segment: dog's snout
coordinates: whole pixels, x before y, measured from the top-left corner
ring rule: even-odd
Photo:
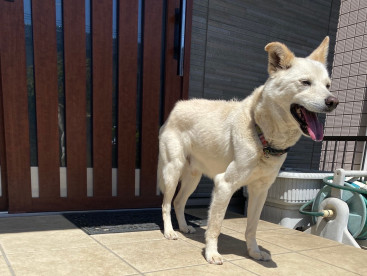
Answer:
[[[329,96],[329,97],[325,99],[325,102],[326,106],[332,110],[336,108],[339,103],[339,101],[336,97],[332,96]]]

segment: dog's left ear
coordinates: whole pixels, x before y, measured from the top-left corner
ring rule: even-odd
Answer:
[[[278,42],[271,42],[265,46],[265,51],[269,52],[268,53],[268,69],[269,75],[273,74],[279,70],[285,70],[291,67],[293,60],[295,57],[293,53],[287,48],[287,46],[282,43]]]
[[[310,59],[321,62],[323,64],[326,66],[327,64],[327,60],[329,44],[329,38],[327,35],[322,42],[308,57]]]

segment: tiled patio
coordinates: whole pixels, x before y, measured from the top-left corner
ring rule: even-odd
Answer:
[[[160,231],[152,231],[93,235],[89,236],[60,215],[9,217],[0,217],[0,275],[163,275],[308,275],[367,275],[367,252],[329,240],[288,229],[267,222],[261,221],[259,225],[258,238],[259,245],[265,250],[271,252],[273,261],[267,262],[258,262],[248,257],[244,239],[246,220],[239,214],[227,212],[227,217],[223,223],[222,232],[219,241],[219,252],[224,256],[226,260],[222,266],[208,265],[203,256],[205,226],[197,229],[197,233],[189,235],[180,235],[180,239],[175,241],[166,240]],[[206,217],[206,209],[190,209],[186,212],[198,217]]]

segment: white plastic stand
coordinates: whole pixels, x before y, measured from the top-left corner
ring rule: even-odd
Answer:
[[[318,217],[316,224],[309,228],[305,232],[323,237],[329,239],[333,240],[349,245],[359,248],[360,247],[348,230],[347,227],[349,216],[349,208],[347,204],[342,200],[337,198],[327,198],[323,200],[319,206],[319,213],[323,210],[333,210],[334,216],[330,218]]]
[[[341,199],[342,197],[343,190],[334,188],[332,188],[331,195],[333,196],[323,200],[320,204],[318,208],[319,212],[326,210],[332,210],[335,214],[331,217],[326,218],[322,217],[318,217],[317,223],[310,228],[305,231],[307,233],[313,234],[359,248],[361,248],[348,230],[347,227],[349,216],[349,208],[346,202]],[[347,176],[360,177],[367,176],[367,171],[346,171],[342,169],[339,169],[335,171],[333,180],[335,184],[340,184],[338,185],[344,186],[345,177]]]

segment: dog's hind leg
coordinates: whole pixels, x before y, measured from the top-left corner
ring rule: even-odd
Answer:
[[[189,162],[186,162],[186,164],[181,177],[181,188],[174,201],[174,205],[176,216],[179,226],[180,231],[184,233],[193,233],[196,231],[194,227],[187,225],[185,218],[184,212],[186,203],[189,197],[195,190],[201,178],[202,174],[198,171],[190,166]]]
[[[247,225],[245,234],[247,247],[249,255],[253,258],[257,260],[261,260],[266,261],[271,260],[270,254],[260,250],[257,244],[256,239],[256,232],[261,212],[267,196],[268,191],[268,187],[254,184],[248,186],[249,201],[248,205],[247,216]]]
[[[171,205],[180,177],[181,176],[186,159],[184,158],[183,151],[180,151],[179,143],[175,143],[171,145],[172,149],[172,152],[169,152],[169,142],[165,145],[160,143],[160,149],[158,165],[158,173],[157,171],[159,186],[163,194],[162,213],[163,220],[164,224],[164,236],[168,239],[174,240],[178,238],[177,233],[173,229],[171,218]],[[172,139],[171,144],[175,141]]]

